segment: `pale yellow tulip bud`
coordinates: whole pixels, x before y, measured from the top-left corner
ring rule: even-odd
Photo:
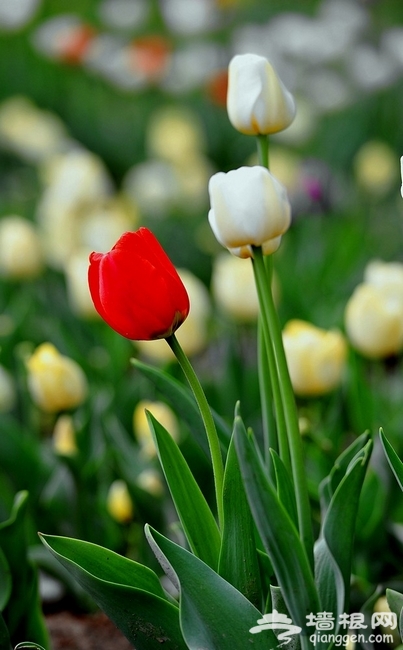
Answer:
[[[380,260],[372,260],[367,265],[364,272],[364,282],[383,289],[383,290],[400,298],[403,300],[403,264],[398,262],[384,262]]]
[[[236,320],[243,322],[256,321],[259,311],[259,303],[255,283],[253,269],[250,260],[244,260],[224,252],[216,258],[213,265],[212,278],[212,292],[216,302],[221,309]]]
[[[146,411],[149,411],[154,417],[170,434],[177,443],[179,439],[179,425],[175,414],[169,406],[163,402],[157,401],[141,400],[137,405],[133,414],[133,427],[135,435],[139,443],[143,455],[148,458],[152,458],[156,456],[156,450],[147,417]]]
[[[90,294],[88,284],[88,252],[86,248],[71,255],[65,266],[65,274],[69,301],[72,308],[76,314],[84,318],[93,318],[97,319],[99,317]]]
[[[134,511],[134,506],[126,482],[120,479],[116,479],[110,486],[107,496],[106,506],[109,513],[113,519],[119,523],[128,523],[133,519]]]
[[[76,454],[78,450],[76,445],[75,430],[73,420],[71,416],[67,414],[59,416],[55,424],[53,432],[53,447],[56,453],[65,456],[72,456]]]
[[[345,311],[345,324],[347,335],[353,347],[366,357],[374,359],[387,357],[399,353],[403,347],[403,299],[396,292],[387,290],[383,287],[365,283],[358,285],[347,303]]]
[[[227,108],[229,118],[233,126],[240,132],[249,135],[278,133],[290,125],[296,115],[296,106],[292,95],[278,77],[273,67],[264,57],[254,54],[235,55],[229,65]]]
[[[10,373],[4,367],[0,365],[0,413],[5,413],[10,411],[14,406],[16,402],[16,390],[15,383]]]
[[[286,325],[283,331],[283,341],[292,384],[296,395],[305,397],[322,395],[332,391],[340,384],[345,367],[347,352],[347,344],[341,332],[334,330],[324,330],[304,321],[298,320],[291,320]]]
[[[270,254],[279,248],[282,234],[286,232],[291,222],[291,210],[286,191],[284,187],[266,168],[259,166],[243,167],[226,173],[220,172],[212,176],[209,183],[209,190],[211,205],[209,216],[210,225],[218,241],[235,255],[239,257],[252,257],[251,246],[261,246],[264,254]]]
[[[380,141],[371,141],[364,144],[359,150],[355,157],[354,162],[355,173],[358,184],[364,190],[372,195],[376,195],[380,196],[388,192],[395,184],[398,178],[399,172],[399,163],[398,158],[393,150],[387,143]]]
[[[71,358],[61,355],[51,343],[42,343],[34,352],[27,362],[28,377],[27,378],[29,391],[34,402],[43,410],[49,412],[56,412],[77,407],[85,400],[88,390],[86,377],[80,366]]]
[[[138,475],[136,483],[141,489],[158,498],[162,496],[164,492],[164,485],[160,473],[154,469],[145,469]]]
[[[0,273],[4,276],[14,279],[29,279],[37,276],[44,270],[44,258],[40,238],[33,224],[28,220],[16,215],[11,215],[2,218],[0,221]]]
[[[168,160],[174,163],[186,163],[186,159],[199,153],[203,150],[205,145],[203,132],[200,124],[197,115],[186,110],[177,108],[170,107],[159,110],[152,114],[148,129],[147,137],[148,147],[151,155],[159,158]]]

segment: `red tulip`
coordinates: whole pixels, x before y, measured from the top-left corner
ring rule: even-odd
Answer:
[[[142,227],[138,231],[124,233],[109,253],[91,253],[88,277],[90,293],[96,309],[102,318],[116,331],[123,336],[133,340],[150,340],[169,337],[185,320],[189,311],[189,298],[185,288],[174,266],[153,234],[146,228]]]

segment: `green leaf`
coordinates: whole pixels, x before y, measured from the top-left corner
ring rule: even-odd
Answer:
[[[271,456],[275,472],[276,483],[278,498],[294,523],[297,527],[297,509],[294,490],[290,477],[282,460],[275,450],[270,449]]]
[[[211,458],[207,439],[203,422],[196,402],[190,389],[161,369],[150,366],[135,359],[131,359],[132,364],[150,380],[151,380],[159,391],[165,396],[176,412],[187,424],[195,439],[210,461]],[[212,414],[216,425],[218,435],[223,448],[227,450],[231,436],[230,428],[220,416],[212,410]]]
[[[359,451],[363,449],[370,439],[369,433],[365,433],[360,436],[348,447],[344,450],[336,460],[330,473],[322,482],[319,489],[320,491],[321,501],[322,517],[324,517],[332,497],[345,474],[350,463]]]
[[[11,643],[9,633],[7,627],[3,618],[2,614],[0,612],[0,650],[10,650],[11,648]]]
[[[189,650],[232,650],[240,647],[244,648],[253,646],[257,650],[266,650],[277,645],[277,641],[272,631],[266,630],[259,634],[251,634],[249,631],[261,617],[261,613],[241,593],[204,563],[189,552],[174,543],[146,525],[146,536],[159,562],[170,579],[180,590],[180,617],[183,634]]]
[[[387,602],[391,611],[396,614],[398,623],[400,637],[403,641],[403,625],[402,627],[403,619],[403,594],[391,589],[386,589],[386,594]]]
[[[0,546],[0,612],[3,611],[9,600],[12,588],[12,580],[10,568],[4,553]]]
[[[2,613],[9,632],[11,642],[15,644],[25,637],[48,648],[50,643],[44,620],[39,595],[37,570],[28,557],[27,527],[28,511],[28,492],[22,491],[16,494],[10,518],[0,524],[0,547],[6,559],[11,577],[11,592]]]
[[[137,650],[160,650],[162,642],[167,650],[185,650],[186,646],[183,640],[179,625],[179,609],[166,596],[155,573],[147,567],[119,555],[109,550],[91,543],[69,538],[46,535],[41,535],[42,541],[50,551],[69,571],[81,586],[122,632]]]
[[[401,490],[403,490],[403,464],[391,444],[385,436],[381,428],[379,434],[384,451],[389,464]]]
[[[244,489],[233,438],[229,447],[225,468],[223,488],[223,505],[224,509],[223,530],[218,573],[244,595],[259,609],[262,605],[262,597],[260,581],[260,572],[255,539],[255,527]]]
[[[354,536],[360,495],[372,449],[372,442],[370,439],[364,447],[359,450],[349,464],[344,478],[339,482],[331,500],[322,525],[320,538],[315,546],[315,566],[316,580],[321,601],[321,607],[334,613],[336,617],[344,611],[348,611],[348,599],[351,577],[351,567]]]
[[[153,434],[159,458],[169,489],[185,534],[190,547],[195,554],[213,568],[217,569],[220,547],[220,535],[217,524],[210,509],[177,444],[163,426],[155,419],[151,413],[147,412],[148,421]]]
[[[258,530],[273,567],[287,607],[293,622],[306,631],[306,614],[319,611],[319,600],[309,562],[296,529],[288,513],[280,501],[274,488],[269,481],[252,443],[248,439],[242,419],[238,417],[235,423],[235,442],[244,483],[250,507]]]

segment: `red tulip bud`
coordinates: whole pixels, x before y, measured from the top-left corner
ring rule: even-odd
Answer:
[[[189,298],[185,288],[174,266],[153,234],[146,228],[142,227],[138,231],[124,233],[109,253],[91,253],[88,277],[90,293],[96,309],[109,326],[123,336],[133,340],[150,340],[169,337],[183,322],[189,313]]]

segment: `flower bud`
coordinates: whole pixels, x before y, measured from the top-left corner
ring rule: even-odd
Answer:
[[[59,416],[55,424],[53,432],[53,447],[56,453],[65,456],[74,456],[77,452],[77,448],[75,436],[75,431],[72,417],[68,414],[64,414]]]
[[[175,414],[169,406],[163,402],[157,401],[141,400],[137,405],[133,414],[133,429],[140,446],[143,454],[148,458],[152,458],[156,456],[156,451],[154,442],[148,421],[146,411],[149,411],[154,417],[171,435],[176,442],[179,438],[179,428],[177,419]]]
[[[1,274],[9,278],[16,279],[26,279],[38,276],[42,271],[44,267],[44,261],[40,238],[33,224],[28,220],[16,215],[11,215],[0,219],[0,270]]]
[[[106,506],[109,513],[113,519],[120,523],[128,523],[133,519],[134,509],[133,503],[126,483],[122,479],[117,479],[110,486],[107,496]]]
[[[346,341],[341,333],[336,330],[326,331],[311,324],[300,320],[291,320],[286,325],[283,331],[283,341],[292,384],[295,394],[301,396],[318,396],[332,391],[340,384],[345,366],[347,351]]]
[[[109,253],[91,253],[88,277],[90,291],[96,310],[111,328],[123,336],[133,340],[150,340],[170,337],[186,319],[189,311],[189,299],[185,288],[172,263],[154,235],[147,228],[141,228],[137,231],[124,233]]]
[[[295,117],[296,109],[293,97],[280,80],[272,66],[264,57],[254,54],[235,55],[229,65],[227,108],[229,118],[233,126],[240,132],[248,135],[267,134],[277,133],[289,126]]]
[[[237,321],[246,322],[256,321],[259,311],[259,303],[256,289],[252,264],[248,261],[235,257],[225,252],[217,256],[213,264],[212,279],[212,292],[216,302],[221,309]]]
[[[374,259],[367,264],[364,273],[364,279],[365,283],[382,288],[384,291],[399,297],[403,300],[403,264],[399,262],[384,262],[380,260]]]
[[[189,271],[185,269],[178,269],[178,274],[183,283],[188,294],[191,307],[188,317],[178,330],[176,336],[183,350],[187,356],[191,357],[201,352],[207,344],[208,340],[208,324],[211,311],[210,297],[207,289],[201,280]],[[150,358],[162,362],[176,359],[171,349],[164,340],[155,340],[153,341],[138,341],[137,345],[140,351]]]
[[[226,173],[220,172],[212,176],[209,183],[209,190],[211,206],[209,213],[209,223],[218,241],[235,255],[239,257],[252,257],[251,246],[261,246],[264,254],[270,254],[279,248],[282,234],[289,228],[291,220],[291,210],[285,188],[266,168],[259,166],[243,167]]]
[[[136,484],[143,490],[148,493],[157,498],[162,496],[164,493],[164,484],[160,472],[153,468],[144,470],[137,476]]]
[[[73,360],[60,354],[56,348],[50,343],[42,343],[34,352],[27,362],[28,378],[28,387],[33,401],[43,410],[49,412],[56,412],[77,407],[84,401],[87,395],[87,380],[80,366]]]
[[[366,357],[374,359],[387,357],[399,353],[403,347],[403,297],[388,287],[365,283],[358,285],[347,303],[345,311],[345,326],[348,337],[354,348]]]
[[[387,143],[380,141],[374,140],[366,143],[361,147],[355,157],[354,162],[355,174],[358,185],[365,191],[373,196],[383,196],[395,186],[398,176],[398,157],[391,147]]]
[[[98,314],[94,306],[90,293],[87,280],[88,272],[88,252],[85,248],[71,255],[65,265],[65,273],[68,297],[71,307],[77,315],[86,318],[98,318]]]

